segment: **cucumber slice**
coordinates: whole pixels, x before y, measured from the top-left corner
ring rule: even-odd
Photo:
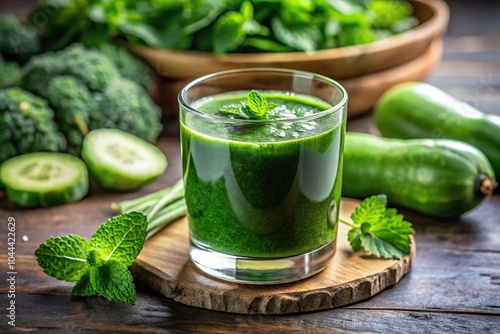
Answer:
[[[82,156],[88,167],[92,175],[101,186],[106,189],[123,191],[136,189],[159,176],[164,172],[167,166],[167,160],[164,154],[155,146],[147,142],[140,138],[126,132],[116,129],[98,129],[90,132],[85,138],[83,143]]]
[[[79,200],[87,194],[89,186],[88,172],[84,162],[74,156],[63,153],[45,152],[37,152],[24,154],[10,159],[3,163],[0,170],[0,181],[4,186],[6,190],[7,196],[10,200],[26,207],[32,207],[41,206],[46,207],[59,205],[74,202]]]

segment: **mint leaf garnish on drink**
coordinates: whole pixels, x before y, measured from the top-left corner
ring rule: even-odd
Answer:
[[[377,195],[365,199],[355,210],[351,216],[352,223],[341,219],[342,222],[351,226],[352,228],[348,233],[348,238],[353,250],[358,252],[362,248],[366,251],[377,257],[398,259],[409,254],[411,241],[409,236],[415,233],[411,223],[407,221],[394,209],[386,209],[387,197],[384,195]]]
[[[254,115],[256,119],[263,118],[267,111],[267,99],[260,93],[258,91],[252,90],[249,94],[247,98],[247,104],[248,108],[247,108],[249,113]]]
[[[34,252],[39,264],[47,274],[61,280],[77,282],[70,292],[74,296],[86,296],[99,295],[111,300],[131,304],[135,303],[135,289],[132,276],[128,269],[143,248],[147,235],[148,221],[145,215],[139,212],[130,212],[112,218],[107,222],[100,226],[89,242],[85,238],[75,235],[51,237]]]
[[[235,118],[259,120],[268,118],[268,112],[272,110],[279,105],[275,103],[268,103],[266,97],[259,92],[255,90],[251,90],[246,100],[241,102],[241,105],[232,104],[224,106],[219,109],[219,112],[226,115],[231,116]]]

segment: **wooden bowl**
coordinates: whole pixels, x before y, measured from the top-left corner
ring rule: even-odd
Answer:
[[[443,41],[439,38],[434,40],[428,48],[422,54],[407,62],[393,67],[392,68],[358,77],[338,80],[348,92],[349,99],[348,112],[349,117],[358,116],[370,110],[380,96],[390,87],[401,82],[421,80],[430,72],[439,61],[442,55],[443,49]],[[177,95],[183,86],[188,83],[192,79],[166,79],[165,81],[151,88],[150,92],[153,99],[156,103],[162,107],[164,117],[168,119],[176,117],[178,113]]]
[[[414,14],[421,23],[416,27],[408,31],[383,40],[363,45],[321,50],[311,53],[300,52],[274,53],[228,54],[219,58],[207,52],[158,49],[140,45],[125,45],[131,52],[146,60],[153,68],[165,77],[176,79],[190,79],[211,73],[231,69],[265,67],[298,69],[322,74],[337,80],[340,79],[356,77],[385,70],[407,62],[424,53],[435,39],[440,39],[446,29],[449,16],[449,10],[445,2],[441,0],[409,0],[414,9]]]

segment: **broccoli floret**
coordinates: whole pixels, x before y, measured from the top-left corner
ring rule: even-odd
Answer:
[[[47,96],[47,82],[56,76],[63,75],[72,76],[79,80],[91,91],[102,91],[115,79],[121,77],[114,64],[105,56],[95,49],[89,49],[80,44],[74,44],[69,47],[61,51],[55,52],[49,52],[32,58],[23,69],[22,86],[29,91],[46,98]]]
[[[67,152],[77,156],[81,156],[81,148],[83,141],[83,135],[88,132],[89,115],[90,111],[96,112],[96,108],[94,99],[86,87],[79,81],[73,77],[67,76],[59,76],[51,80],[48,86],[47,93],[47,99],[50,105],[53,109],[55,113],[55,118],[60,127],[61,131],[66,137],[68,144],[68,148]]]
[[[63,50],[60,55],[60,59],[63,65],[61,74],[73,76],[82,81],[87,86],[89,90],[95,90],[102,91],[115,79],[120,77],[119,72],[110,60],[96,49],[90,49],[85,47],[81,44],[74,44]]]
[[[99,98],[97,112],[92,112],[90,116],[90,129],[105,128],[117,128],[126,131],[150,142],[154,143],[162,128],[160,120],[161,115],[160,110],[151,100],[145,90],[137,84],[127,79],[120,79],[114,81],[104,92]]]
[[[13,86],[17,85],[20,81],[21,75],[21,70],[18,64],[14,62],[8,62],[4,60],[0,53],[0,88],[4,88]]]
[[[37,36],[33,29],[20,23],[16,17],[12,15],[0,15],[0,52],[6,60],[20,63],[24,63],[30,59],[34,55],[40,52],[40,44]]]
[[[67,152],[80,155],[81,139],[81,133],[87,124],[89,129],[106,128],[118,128],[136,135],[151,142],[155,141],[161,129],[160,110],[151,100],[147,92],[144,88],[132,81],[122,77],[113,63],[99,50],[87,48],[80,44],[75,44],[59,52],[50,52],[32,58],[23,68],[22,87],[48,100],[51,107],[55,110],[56,118],[68,140],[70,147]]]
[[[151,70],[148,65],[122,48],[108,43],[99,47],[99,50],[113,62],[122,76],[137,83],[146,89],[149,89],[154,82]]]
[[[0,163],[12,157],[26,153],[40,151],[63,151],[66,147],[66,142],[64,137],[59,131],[53,119],[53,112],[44,100],[18,88],[12,88],[0,91],[0,130]]]

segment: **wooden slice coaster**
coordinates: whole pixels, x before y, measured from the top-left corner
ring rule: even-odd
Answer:
[[[347,238],[348,227],[340,223],[336,255],[330,265],[323,271],[316,275],[298,282],[267,286],[257,285],[245,285],[223,281],[209,276],[200,271],[189,259],[189,230],[186,218],[182,218],[161,231],[147,242],[131,269],[135,277],[167,297],[184,304],[213,310],[246,314],[285,314],[328,309],[346,305],[372,297],[387,287],[394,285],[409,271],[416,252],[415,242],[412,238],[412,249],[410,255],[398,260],[378,259],[361,252],[353,253]],[[340,215],[348,218],[360,201],[349,199],[342,199]]]

